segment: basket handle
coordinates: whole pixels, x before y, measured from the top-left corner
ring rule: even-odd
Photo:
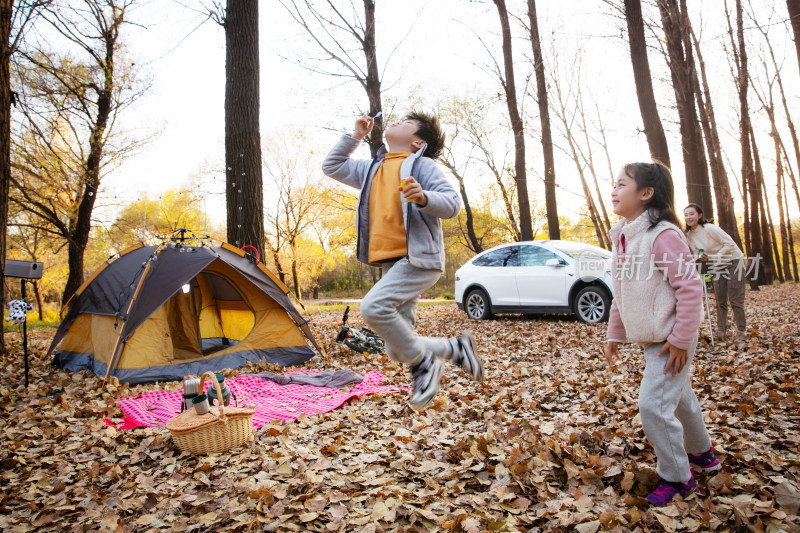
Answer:
[[[200,395],[204,393],[204,386],[206,378],[209,377],[209,381],[213,383],[217,393],[219,417],[223,420],[225,416],[224,411],[224,405],[222,401],[222,393],[221,388],[213,372],[208,371],[203,374],[202,373],[199,390]]]

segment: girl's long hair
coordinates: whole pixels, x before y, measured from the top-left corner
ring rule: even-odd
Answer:
[[[653,188],[654,193],[647,205],[649,219],[651,223],[650,229],[654,228],[660,221],[666,221],[680,227],[681,223],[675,213],[674,202],[674,188],[670,170],[663,164],[657,161],[652,163],[631,163],[624,166],[623,171],[637,183],[637,190],[648,187]]]
[[[707,223],[713,223],[713,219],[705,219],[704,212],[701,206],[695,203],[689,203],[684,209],[692,208],[695,209],[699,216],[698,223],[699,225],[703,226]],[[687,225],[685,228],[685,232],[691,231],[692,228]]]

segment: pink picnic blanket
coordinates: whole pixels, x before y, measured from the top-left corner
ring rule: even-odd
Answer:
[[[370,394],[389,394],[398,392],[406,388],[378,385],[385,379],[379,371],[374,370],[366,373],[362,382],[345,391],[340,389],[307,385],[290,384],[282,385],[256,376],[244,375],[224,380],[231,390],[236,396],[241,406],[255,405],[255,413],[253,417],[253,427],[258,428],[273,421],[297,419],[303,413],[310,415],[332,411],[350,399]],[[171,392],[159,390],[122,398],[117,402],[126,416],[125,420],[129,422],[139,422],[141,426],[154,427],[165,425],[167,421],[179,414],[182,400],[182,390]],[[136,424],[126,423],[121,428],[136,427]],[[316,372],[318,371],[297,370],[296,372]],[[210,384],[206,382],[206,391]]]

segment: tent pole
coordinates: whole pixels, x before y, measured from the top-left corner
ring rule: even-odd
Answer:
[[[56,332],[57,332],[58,328],[54,327],[53,326],[47,340],[44,345],[44,347],[41,353],[39,361],[42,362],[46,356],[46,355],[48,351],[48,347],[52,339]]]
[[[320,337],[317,331],[309,317],[308,323],[310,326],[318,342],[317,343],[318,346],[326,360],[326,362],[330,363],[328,356],[324,347],[320,340]]]
[[[300,298],[296,296],[293,292],[289,291],[287,287],[287,291],[285,294],[289,295],[297,301],[301,308],[304,312],[306,316],[306,322],[310,327],[317,342],[315,343],[327,362],[330,363],[328,356],[317,331],[313,324],[310,315],[304,305]]]
[[[148,261],[145,267],[138,284],[126,311],[125,316],[129,316],[132,307],[137,298],[152,264],[152,259],[163,249],[164,245],[163,242],[155,251]],[[107,370],[100,388],[104,388],[104,387],[117,356],[120,342],[126,323],[124,320],[118,334]]]

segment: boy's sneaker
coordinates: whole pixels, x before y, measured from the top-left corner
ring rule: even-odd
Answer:
[[[669,504],[677,494],[682,496],[680,497],[685,497],[696,489],[696,484],[693,474],[688,483],[670,482],[659,477],[659,486],[650,494],[646,498],[653,506],[665,506]]]
[[[443,371],[444,365],[440,359],[426,355],[418,362],[410,367],[413,378],[413,392],[410,401],[412,407],[419,409],[428,405],[433,399],[439,391],[439,382]]]
[[[691,465],[704,472],[720,470],[721,466],[720,461],[715,457],[713,445],[709,450],[702,454],[697,455],[687,454]]]
[[[479,382],[483,381],[484,375],[482,362],[477,353],[475,342],[471,332],[465,331],[459,338],[455,339],[455,345],[452,350],[449,360],[456,365],[460,366],[468,372],[473,380]]]

